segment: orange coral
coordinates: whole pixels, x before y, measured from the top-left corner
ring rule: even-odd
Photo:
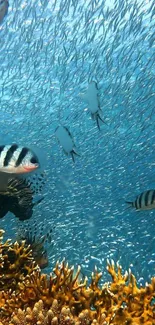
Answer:
[[[43,274],[34,267],[31,252],[24,248],[24,243],[13,246],[13,252],[16,252],[16,258],[13,264],[13,269],[16,276],[16,285],[10,281],[10,290],[5,283],[6,279],[11,279],[11,274],[12,268],[8,262],[9,269],[3,268],[4,260],[9,261],[9,255],[10,246],[12,252],[12,244],[7,242],[0,245],[0,251],[3,252],[4,246],[6,251],[0,258],[0,279],[1,283],[0,300],[0,325],[97,325],[138,325],[142,324],[149,325],[155,325],[155,278],[152,278],[151,283],[142,288],[138,288],[135,278],[131,271],[123,273],[120,265],[108,261],[107,270],[110,274],[113,282],[105,283],[102,287],[98,284],[102,274],[95,271],[92,275],[90,284],[89,286],[86,277],[82,283],[79,281],[80,267],[74,276],[74,269],[69,267],[64,261],[61,264],[57,263],[53,272],[50,276]],[[21,259],[25,264],[24,269],[28,269],[27,276],[19,272],[19,266]],[[5,284],[2,289],[3,282]]]
[[[10,288],[15,290],[20,281],[21,283],[25,277],[25,275],[32,273],[37,267],[32,257],[32,253],[30,249],[30,247],[26,247],[24,241],[20,243],[16,242],[12,244],[9,239],[4,243],[0,242],[0,291],[5,289]],[[0,231],[0,241],[2,240],[3,231]]]

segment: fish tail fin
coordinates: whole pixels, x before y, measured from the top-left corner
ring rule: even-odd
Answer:
[[[98,116],[97,114],[99,120],[104,124],[106,124],[108,127],[108,125],[103,119],[98,112]],[[101,110],[100,109],[100,111],[101,111]]]
[[[75,149],[72,150],[72,151],[75,155],[80,157],[80,154],[75,151]]]
[[[130,205],[124,210],[126,210],[133,207],[133,202],[129,201],[126,201],[124,202]]]
[[[71,152],[71,156],[74,163],[75,163],[75,160],[74,155],[79,156],[81,155],[79,154],[73,149]]]
[[[97,115],[96,119],[98,130],[99,128],[99,132],[101,129],[100,128],[99,119],[100,119],[99,115]]]
[[[125,201],[125,203],[132,205],[133,205],[133,202],[129,201]]]
[[[74,153],[75,155],[74,150],[71,151],[71,156],[74,163],[75,163],[75,160],[74,155]]]
[[[107,126],[107,123],[102,119],[100,115],[98,115],[99,120],[103,122],[102,123],[106,124]]]
[[[99,113],[99,111],[96,115],[96,120],[98,129],[100,130],[100,126],[99,121],[99,119],[102,123],[107,125],[107,124],[102,118]]]

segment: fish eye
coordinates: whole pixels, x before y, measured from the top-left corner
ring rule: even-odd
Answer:
[[[38,159],[37,158],[33,156],[30,160],[31,163],[33,164],[37,164],[38,163]]]

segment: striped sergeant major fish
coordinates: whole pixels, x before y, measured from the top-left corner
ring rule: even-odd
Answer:
[[[66,155],[71,155],[73,162],[75,162],[75,155],[79,156],[79,155],[76,151],[75,145],[71,134],[67,127],[63,126],[58,126],[55,131],[56,139],[57,137],[58,141],[63,148],[64,151]]]
[[[137,209],[135,210],[146,210],[155,209],[155,190],[149,190],[147,191],[146,191],[137,196],[135,201],[131,202],[130,201],[126,201],[126,203],[130,204],[133,207]]]
[[[88,84],[88,88],[85,94],[80,94],[81,99],[82,99],[87,102],[88,102],[88,108],[91,114],[92,119],[96,121],[98,129],[100,130],[100,126],[99,121],[100,121],[105,124],[106,124],[104,120],[102,119],[100,113],[101,115],[101,111],[102,112],[100,107],[98,95],[98,90],[97,83],[94,81],[93,81]]]
[[[0,148],[0,191],[5,191],[11,174],[13,175],[29,173],[35,170],[40,167],[39,161],[36,155],[33,151],[26,147],[19,146],[16,144],[13,144],[9,145],[1,145]]]
[[[31,178],[27,179],[23,179],[15,178],[9,179],[6,191],[0,192],[0,218],[2,218],[9,212],[13,213],[18,219],[22,221],[31,218],[33,211],[34,206],[38,205],[43,199],[43,197],[41,197],[38,201],[34,202],[34,195],[40,193],[44,184],[44,176],[42,173],[41,175],[37,175],[33,176],[33,177],[32,181]],[[37,181],[34,179],[37,178]]]
[[[7,15],[9,4],[8,0],[0,0],[0,23],[1,23],[6,15]]]

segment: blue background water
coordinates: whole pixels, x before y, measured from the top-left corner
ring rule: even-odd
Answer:
[[[107,279],[106,266],[106,258],[119,260],[124,270],[130,267],[141,284],[154,275],[155,265],[155,211],[137,212],[133,209],[126,209],[125,200],[134,200],[136,196],[145,190],[155,188],[155,85],[154,20],[155,8],[154,1],[116,1],[112,3],[94,0],[86,1],[69,0],[49,1],[32,1],[10,0],[9,12],[0,27],[0,115],[1,127],[0,140],[1,144],[13,142],[33,148],[41,158],[42,169],[46,171],[47,179],[43,192],[45,199],[35,210],[30,226],[34,219],[38,221],[38,230],[44,222],[45,231],[55,225],[53,234],[54,246],[49,249],[50,265],[46,272],[50,271],[56,260],[66,258],[70,264],[82,264],[83,272],[89,275],[96,265],[104,274],[104,279]],[[107,124],[101,125],[101,132],[97,128],[96,123],[91,119],[87,104],[80,98],[80,94],[86,92],[90,80],[96,80],[99,90],[99,99],[103,117]],[[68,127],[73,136],[79,154],[74,165],[71,158],[65,155],[55,136],[55,128],[61,123]],[[4,219],[0,220],[0,226],[6,230],[6,236],[14,238],[20,223],[9,213]]]

